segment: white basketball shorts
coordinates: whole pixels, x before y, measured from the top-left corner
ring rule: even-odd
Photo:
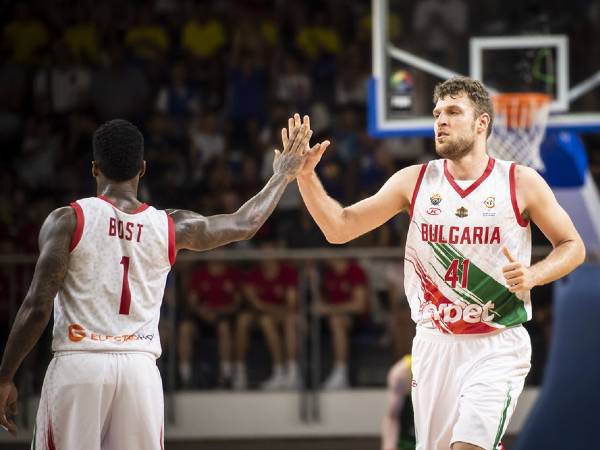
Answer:
[[[412,388],[417,444],[417,450],[449,450],[453,442],[463,442],[479,446],[486,450],[495,450],[503,435],[515,408],[518,397],[522,391],[525,379],[530,369],[531,345],[528,333],[521,325],[489,335],[444,335],[419,328],[413,342],[412,361],[413,380]]]
[[[163,450],[163,398],[161,378],[153,355],[142,353],[65,352],[56,354],[50,363],[44,380],[32,446],[34,450]]]

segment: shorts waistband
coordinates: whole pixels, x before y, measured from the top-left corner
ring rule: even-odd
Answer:
[[[417,326],[416,331],[416,339],[438,342],[476,341],[489,338],[511,330],[523,329],[522,324],[507,328],[501,328],[489,333],[479,334],[444,334],[437,330],[432,330],[422,327]]]

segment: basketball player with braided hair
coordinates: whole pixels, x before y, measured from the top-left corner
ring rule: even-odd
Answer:
[[[98,196],[82,199],[51,212],[42,227],[39,236],[40,253],[30,288],[16,316],[0,366],[0,425],[15,435],[17,392],[13,379],[19,366],[38,340],[54,311],[53,350],[54,356],[46,372],[37,418],[32,448],[70,450],[163,450],[163,402],[161,378],[155,362],[161,353],[158,324],[166,279],[179,249],[205,251],[239,240],[250,239],[270,216],[286,187],[295,177],[302,166],[311,132],[306,126],[297,128],[287,137],[282,152],[277,150],[273,165],[274,173],[262,190],[233,213],[206,217],[191,211],[179,210],[158,210],[137,200],[138,184],[146,169],[143,136],[134,125],[124,120],[116,119],[103,124],[94,132],[92,173],[96,180]]]
[[[574,270],[585,258],[584,244],[568,215],[558,203],[544,179],[533,169],[490,157],[485,144],[492,128],[493,112],[489,94],[481,82],[465,77],[454,77],[435,87],[433,111],[436,153],[441,157],[426,164],[407,167],[392,175],[377,193],[345,208],[327,194],[314,170],[330,142],[325,141],[313,147],[297,179],[301,194],[308,210],[330,243],[345,243],[381,225],[400,212],[407,211],[410,217],[405,256],[405,290],[417,328],[412,351],[412,394],[418,450],[491,450],[497,448],[510,420],[530,368],[531,342],[522,324],[531,319],[530,289],[552,282]],[[544,259],[531,265],[531,239],[530,222],[535,222],[554,248]],[[296,116],[287,126],[292,131],[301,125],[300,117]]]

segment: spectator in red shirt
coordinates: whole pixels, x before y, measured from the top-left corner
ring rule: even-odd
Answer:
[[[232,337],[233,325],[239,305],[240,296],[237,288],[241,281],[241,273],[236,267],[230,266],[220,261],[212,261],[204,266],[200,266],[191,274],[188,286],[186,300],[188,313],[179,326],[179,344],[178,348],[179,368],[182,384],[189,387],[192,379],[192,362],[194,341],[198,338],[199,326],[209,325],[216,328],[218,342],[218,350],[220,363],[219,378],[219,385],[225,387],[231,382],[232,372]]]
[[[367,309],[367,279],[364,271],[358,264],[348,259],[337,258],[328,261],[327,266],[322,275],[321,292],[321,301],[315,304],[315,313],[327,318],[332,340],[334,359],[333,369],[323,385],[324,389],[330,390],[347,388],[349,384],[347,364],[348,358],[349,332],[352,323],[351,318],[365,313]]]
[[[267,390],[292,389],[300,385],[300,377],[297,360],[297,333],[298,275],[296,269],[289,265],[273,259],[264,259],[251,269],[247,275],[243,291],[251,307],[251,311],[246,311],[240,314],[237,324],[237,355],[238,359],[235,370],[234,388],[242,389],[246,387],[245,357],[248,344],[248,337],[250,328],[253,324],[258,323],[265,338],[272,360],[272,370],[271,377],[262,384],[262,388]],[[268,246],[263,244],[261,248]]]

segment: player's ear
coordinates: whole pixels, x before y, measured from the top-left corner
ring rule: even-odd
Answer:
[[[100,175],[100,171],[98,166],[96,162],[94,161],[92,161],[92,176],[96,178]]]
[[[146,171],[146,161],[144,160],[143,159],[142,164],[139,174],[139,178],[141,178],[145,175]]]
[[[478,132],[487,133],[487,130],[490,125],[490,118],[489,114],[485,113],[484,113],[479,116],[478,121]]]

